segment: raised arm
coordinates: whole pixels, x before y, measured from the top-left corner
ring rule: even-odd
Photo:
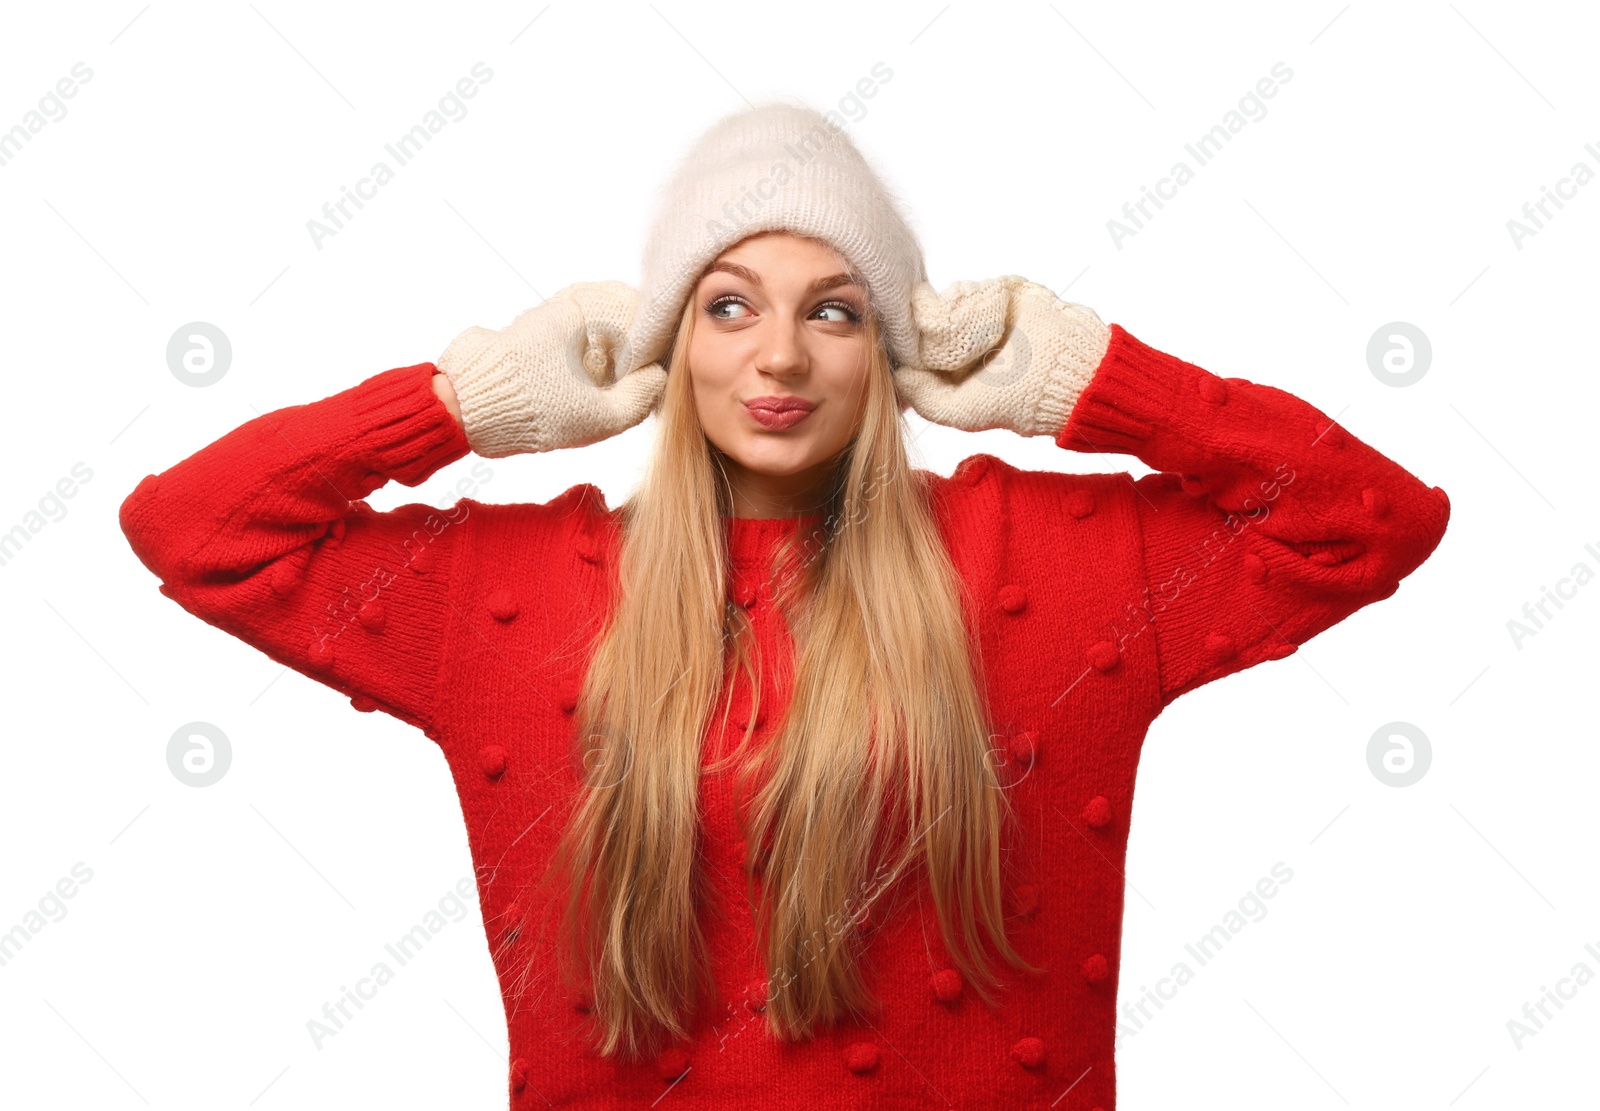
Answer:
[[[1283,655],[1363,606],[1387,597],[1438,545],[1449,521],[1449,499],[1291,393],[1238,378],[1224,378],[1150,347],[1082,305],[1062,301],[1045,287],[1015,274],[979,282],[957,282],[940,293],[924,282],[914,295],[922,364],[897,370],[897,387],[922,416],[969,431],[1003,427],[1029,437],[1047,435],[1068,450],[1133,454],[1158,473],[1132,480],[1147,589],[1115,632],[1121,639],[1155,631],[1162,705],[1206,682]]]
[[[1131,453],[1157,472],[1134,480],[1148,590],[1126,635],[1155,631],[1162,704],[1216,678],[1292,653],[1298,645],[1369,603],[1386,598],[1438,547],[1451,511],[1447,496],[1342,428],[1313,405],[1283,390],[1237,378],[1223,378],[1151,347],[1113,323],[1103,356],[1054,441],[1070,451]]]
[[[616,380],[612,351],[622,344],[637,303],[637,293],[620,282],[574,283],[497,331],[474,326],[459,334],[437,361],[385,371],[338,395],[259,416],[159,475],[147,476],[123,502],[119,519],[135,553],[162,581],[162,592],[208,622],[260,648],[278,661],[350,695],[359,710],[384,709],[438,737],[436,702],[446,633],[458,619],[448,586],[472,526],[469,500],[444,509],[414,503],[380,514],[361,500],[391,479],[412,487],[471,450],[491,458],[581,446],[609,437],[643,420],[659,398],[666,374],[657,364],[633,369]]]
[[[263,650],[270,657],[349,695],[360,710],[381,708],[433,734],[436,687],[450,612],[446,587],[469,519],[469,502],[445,510],[414,503],[380,514],[360,500],[391,480],[413,487],[470,450],[462,428],[437,390],[433,363],[387,370],[329,398],[260,415],[168,469],[144,478],[120,506],[120,524],[138,558],[161,580],[161,592],[203,620]]]

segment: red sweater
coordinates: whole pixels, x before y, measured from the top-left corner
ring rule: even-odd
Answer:
[[[596,486],[578,484],[545,504],[405,506],[380,514],[361,500],[391,479],[412,487],[470,450],[463,433],[431,390],[432,363],[388,370],[329,398],[261,415],[137,487],[120,507],[123,531],[168,598],[282,663],[348,694],[356,710],[381,709],[420,728],[442,748],[458,790],[508,1021],[511,1108],[765,1107],[1113,1110],[1115,1016],[1129,812],[1141,742],[1162,707],[1199,684],[1278,658],[1363,606],[1385,598],[1438,546],[1449,516],[1449,499],[1288,392],[1212,373],[1150,348],[1114,324],[1109,350],[1055,441],[1064,449],[1134,454],[1156,474],[1030,472],[983,453],[964,459],[952,477],[931,476],[936,517],[958,570],[977,600],[991,714],[1005,745],[1023,837],[1008,898],[1011,938],[1048,975],[1023,977],[988,1011],[947,965],[931,904],[877,925],[866,952],[867,972],[883,1006],[877,1017],[789,1045],[770,1038],[752,1008],[765,987],[742,889],[726,783],[709,776],[702,797],[708,857],[732,911],[709,926],[724,1006],[698,1026],[694,1041],[632,1067],[587,1052],[575,1037],[582,1000],[517,982],[531,943],[510,930],[569,813],[576,790],[570,718],[586,655],[572,650],[575,633],[593,633],[615,552],[615,518]],[[778,642],[754,579],[764,555],[794,520],[730,520],[731,596],[749,607],[764,647]]]

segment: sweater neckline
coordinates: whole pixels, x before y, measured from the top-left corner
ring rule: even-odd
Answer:
[[[804,514],[770,518],[751,518],[722,515],[726,531],[730,561],[741,564],[761,563],[769,558],[779,543],[802,528],[822,521],[825,514],[821,511]]]

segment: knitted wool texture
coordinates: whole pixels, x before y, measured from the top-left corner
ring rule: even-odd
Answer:
[[[638,307],[638,292],[618,281],[575,283],[520,315],[505,329],[469,328],[454,339],[436,363],[455,389],[468,442],[476,453],[490,458],[587,445],[615,434],[642,420],[654,406],[666,379],[660,366],[643,367],[613,384],[616,355]]]
[[[804,105],[779,101],[727,115],[708,128],[681,161],[660,192],[644,254],[640,309],[620,363],[622,373],[661,360],[667,352],[680,312],[706,264],[744,238],[765,231],[781,230],[825,240],[859,271],[882,322],[886,345],[895,364],[913,362],[918,354],[910,306],[913,289],[926,278],[922,249],[897,201],[839,123]]]
[[[1053,441],[1065,450],[1136,455],[1152,474],[1028,471],[979,453],[949,476],[926,475],[938,528],[974,606],[998,769],[1020,820],[1004,853],[1007,933],[1043,975],[1015,977],[992,1011],[979,1003],[944,953],[925,894],[875,914],[861,954],[881,1010],[796,1044],[779,1044],[761,1025],[767,983],[744,890],[729,771],[701,779],[702,866],[714,900],[704,915],[720,998],[684,1042],[641,1064],[623,1064],[589,1053],[576,1032],[589,1001],[563,991],[532,924],[550,911],[533,892],[580,788],[572,714],[612,585],[618,540],[615,511],[586,483],[542,504],[409,504],[377,513],[363,499],[390,480],[413,487],[470,450],[466,436],[431,390],[431,363],[387,370],[326,399],[261,415],[133,489],[121,506],[120,523],[134,551],[181,607],[295,670],[423,730],[443,751],[460,799],[486,932],[509,1022],[508,1098],[511,1109],[678,1106],[702,1109],[939,1107],[1113,1111],[1124,861],[1141,743],[1162,707],[1198,686],[1293,652],[1302,642],[1391,593],[1441,542],[1450,501],[1295,395],[1214,373],[1155,350],[1114,324],[1104,355]],[[729,520],[730,600],[748,609],[768,674],[753,744],[770,738],[788,702],[775,661],[792,648],[760,582],[764,558],[796,519]],[[726,732],[715,714],[706,754],[741,744],[752,699],[738,672]]]
[[[1110,339],[1110,329],[1090,308],[1058,299],[1047,287],[1014,275],[981,281],[959,281],[939,294],[928,283],[920,283],[913,296],[913,317],[919,336],[919,364],[902,368],[895,374],[898,393],[921,415],[935,423],[972,431],[1001,427],[1027,436],[1056,434],[1102,359]]]

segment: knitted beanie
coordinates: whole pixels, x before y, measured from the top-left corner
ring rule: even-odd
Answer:
[[[722,117],[694,144],[663,187],[643,257],[641,300],[617,364],[618,376],[665,359],[685,303],[707,265],[726,249],[758,232],[783,230],[826,241],[860,274],[880,321],[891,362],[896,367],[917,361],[919,337],[911,306],[914,289],[927,280],[921,247],[898,202],[846,134],[842,123],[800,103],[779,99]]]

